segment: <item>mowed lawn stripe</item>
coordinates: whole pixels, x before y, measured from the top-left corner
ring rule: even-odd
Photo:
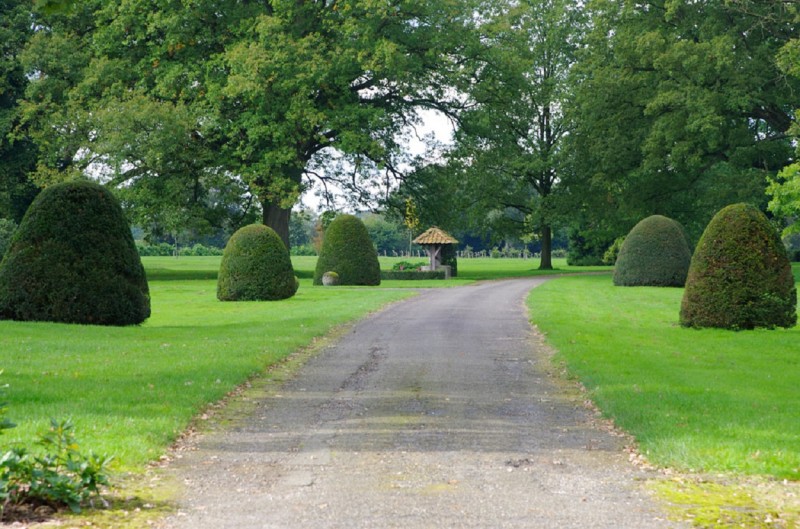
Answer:
[[[361,317],[389,302],[408,297],[412,292],[380,289],[314,288],[304,284],[294,298],[277,302],[217,302],[215,281],[150,281],[153,315],[144,325],[126,328],[0,321],[0,369],[5,370],[0,380],[8,385],[9,416],[19,427],[6,431],[2,439],[4,447],[18,443],[30,445],[35,436],[49,424],[49,418],[74,420],[82,449],[114,455],[119,469],[132,469],[158,457],[203,407],[217,400],[251,376],[341,324]]]
[[[588,388],[591,396],[605,414],[637,438],[641,449],[652,462],[685,470],[720,471],[767,475],[800,480],[800,328],[735,332],[712,329],[684,329],[677,323],[683,288],[614,287],[609,276],[560,278],[532,291],[529,300],[532,321],[546,334],[548,340],[558,351],[557,358]]]

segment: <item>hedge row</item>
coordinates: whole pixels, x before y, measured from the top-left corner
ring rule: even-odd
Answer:
[[[427,271],[407,270],[397,271],[391,270],[393,271],[380,271],[381,280],[417,280],[440,279],[445,279],[445,270]]]

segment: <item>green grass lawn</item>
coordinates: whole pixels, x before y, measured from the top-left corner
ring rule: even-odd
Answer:
[[[581,380],[603,412],[636,438],[642,450],[654,463],[686,470],[768,475],[796,480],[800,477],[800,329],[740,331],[682,329],[677,320],[683,289],[614,287],[609,276],[559,278],[532,291],[528,302],[532,318],[559,352],[556,358],[564,362],[571,373]]]
[[[36,433],[46,428],[50,417],[75,421],[77,436],[83,447],[115,456],[118,469],[131,470],[159,456],[203,406],[216,401],[252,375],[284,357],[343,322],[350,321],[411,293],[384,289],[316,288],[302,287],[294,298],[278,302],[217,302],[215,280],[182,281],[150,281],[153,315],[143,326],[122,328],[0,321],[0,366],[4,371],[0,381],[8,383],[9,416],[19,427],[6,431],[2,439],[4,447],[16,443],[30,444]],[[198,263],[212,267],[211,259],[196,258]]]
[[[554,270],[539,271],[539,259],[512,259],[473,258],[458,260],[459,276],[449,281],[436,280],[423,282],[394,280],[382,282],[382,287],[422,286],[426,287],[443,286],[453,286],[479,280],[575,272],[608,271],[612,267],[577,267],[566,265],[566,259],[561,258],[553,259]],[[216,279],[221,257],[142,257],[149,280],[208,279]],[[292,260],[296,275],[301,279],[313,278],[317,257],[313,256],[293,256]],[[381,269],[390,270],[393,264],[401,261],[422,262],[427,258],[408,258],[380,257]]]

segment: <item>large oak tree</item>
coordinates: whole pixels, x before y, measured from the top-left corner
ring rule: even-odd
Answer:
[[[98,166],[113,168],[112,183],[128,190],[142,188],[149,197],[172,197],[186,207],[219,187],[219,178],[247,187],[262,206],[264,220],[288,243],[289,212],[304,188],[304,174],[310,162],[322,152],[331,149],[385,165],[397,151],[396,135],[423,108],[449,109],[451,79],[469,50],[473,12],[466,1],[442,0],[433,2],[346,0],[240,2],[233,0],[160,1],[122,0],[111,2],[80,0],[64,12],[39,14],[39,29],[29,49],[29,72],[35,76],[28,100],[27,119],[47,149],[45,163],[58,171],[70,165],[81,171]]]

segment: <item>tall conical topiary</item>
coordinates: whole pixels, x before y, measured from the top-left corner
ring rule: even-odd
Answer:
[[[150,297],[144,269],[136,249],[129,225],[117,200],[106,188],[92,182],[75,181],[53,185],[42,191],[29,208],[14,236],[5,257],[0,265],[0,318],[27,321],[49,321],[69,323],[111,325],[128,325],[140,323],[150,316]]]
[[[361,220],[354,215],[338,215],[330,224],[325,232],[322,246],[315,270],[314,285],[322,285],[322,274],[332,271],[339,275],[340,285],[380,285],[380,267],[376,250],[366,228]]]
[[[239,229],[229,240],[224,251],[218,277],[217,296],[220,301],[260,301],[285,299],[291,297],[296,293],[298,286],[288,251],[277,233],[269,227],[257,223]]]
[[[738,329],[789,327],[796,325],[796,288],[786,250],[777,233],[764,214],[754,207],[746,204],[736,204],[724,208],[714,216],[701,237],[692,259],[680,313],[680,321],[684,326]]]
[[[661,215],[653,215],[642,220],[629,232],[622,245],[616,261],[613,279],[615,286],[674,286],[679,287],[684,286],[691,259],[691,252],[683,229],[677,221]]]

